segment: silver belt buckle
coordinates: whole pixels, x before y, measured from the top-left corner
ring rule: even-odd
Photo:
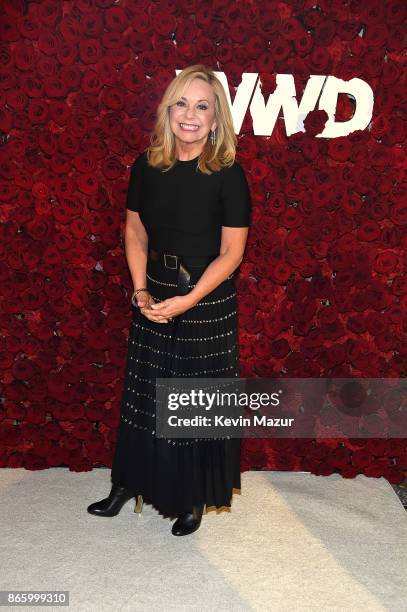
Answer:
[[[178,257],[179,256],[167,254],[164,253],[164,263],[165,267],[173,269],[177,269]],[[175,258],[175,267],[170,265],[167,265],[167,257],[170,257]]]

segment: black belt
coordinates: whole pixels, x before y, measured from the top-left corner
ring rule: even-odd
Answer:
[[[179,289],[182,294],[188,293],[189,289],[190,273],[189,269],[194,268],[200,268],[205,267],[219,255],[197,256],[191,256],[175,255],[157,251],[149,247],[148,254],[149,258],[155,261],[159,261],[163,266],[169,269],[173,269],[178,271],[178,275],[177,284]]]

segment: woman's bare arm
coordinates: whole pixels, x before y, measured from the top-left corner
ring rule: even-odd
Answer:
[[[222,226],[222,230],[220,252],[219,256],[210,263],[207,267],[194,288],[185,296],[190,302],[192,307],[205,296],[212,291],[232,273],[239,265],[242,261],[248,234],[248,227],[228,227]]]
[[[146,273],[148,245],[148,236],[142,223],[138,212],[132,211],[126,208],[125,243],[125,249],[126,257],[135,290],[139,288],[146,287]]]

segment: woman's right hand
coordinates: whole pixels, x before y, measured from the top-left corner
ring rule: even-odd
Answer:
[[[151,294],[147,291],[140,291],[134,299],[136,301],[141,313],[145,316],[150,320],[154,322],[161,323],[168,323],[168,318],[158,314],[151,307],[151,303],[156,303],[154,299]]]

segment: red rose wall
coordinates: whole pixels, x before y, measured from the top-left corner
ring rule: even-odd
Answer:
[[[244,168],[251,188],[253,211],[245,258],[237,278],[242,377],[406,377],[406,160],[404,152],[407,112],[404,44],[407,7],[405,1],[275,1],[147,2],[132,0],[41,1],[3,0],[0,9],[0,120],[1,234],[0,257],[1,345],[0,466],[37,469],[63,465],[80,472],[101,464],[110,467],[118,423],[131,311],[131,280],[124,254],[123,235],[129,167],[148,142],[157,107],[166,86],[176,75],[175,71],[199,62],[227,75],[232,102],[243,72],[259,72],[264,99],[274,90],[276,73],[293,74],[299,100],[310,74],[364,79],[374,91],[373,116],[368,128],[341,138],[317,138],[327,120],[324,111],[315,110],[304,121],[305,130],[287,137],[281,112],[271,137],[254,136],[249,111],[238,136],[237,158]],[[326,439],[243,440],[242,469],[301,470],[324,474],[383,476],[394,484],[403,480],[407,462],[406,439],[337,439]],[[349,97],[339,95],[335,121],[347,121],[354,111]]]

